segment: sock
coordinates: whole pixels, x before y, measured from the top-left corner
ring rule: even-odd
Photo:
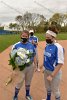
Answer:
[[[51,100],[51,91],[48,91],[47,94],[47,99],[45,100]]]
[[[15,96],[13,97],[17,97],[20,89],[16,88],[15,89]]]
[[[29,96],[30,94],[30,85],[26,85],[26,96]]]

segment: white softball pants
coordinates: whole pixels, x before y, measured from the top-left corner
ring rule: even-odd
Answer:
[[[47,76],[48,76],[53,72],[46,70],[44,70],[44,77],[46,90],[49,91],[53,92],[53,93],[55,97],[55,98],[60,97],[60,92],[59,87],[61,79],[62,72],[61,71],[56,74],[58,75],[55,76],[51,82],[47,80]]]

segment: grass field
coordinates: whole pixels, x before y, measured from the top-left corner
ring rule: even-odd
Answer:
[[[11,45],[19,41],[20,41],[20,35],[0,35],[0,52],[1,52]],[[57,39],[62,40],[67,40],[67,34],[65,33],[62,33],[58,34],[58,35]],[[45,39],[45,34],[41,33],[42,34],[35,34],[39,39],[39,41],[44,41]]]

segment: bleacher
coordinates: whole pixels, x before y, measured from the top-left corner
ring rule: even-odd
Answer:
[[[14,34],[14,32],[6,30],[0,30],[0,35],[9,34]]]

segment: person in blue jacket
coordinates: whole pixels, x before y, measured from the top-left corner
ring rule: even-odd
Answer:
[[[52,100],[51,97],[51,93],[53,93],[55,97],[55,100],[61,100],[61,96],[59,88],[61,77],[62,72],[61,69],[64,63],[64,49],[60,44],[56,42],[56,37],[58,32],[57,31],[56,27],[52,26],[53,27],[49,27],[49,28],[46,32],[45,39],[46,37],[46,46],[44,51],[44,55],[43,64],[45,70],[44,71],[44,75],[45,85],[47,93],[47,95],[46,99],[42,99],[45,100]]]
[[[12,50],[17,49],[18,51],[19,48],[23,48],[28,50],[32,53],[31,60],[32,63],[28,65],[26,65],[25,69],[19,72],[20,74],[21,72],[22,76],[21,80],[19,80],[15,87],[15,91],[14,95],[13,100],[18,100],[18,94],[23,84],[24,79],[25,81],[25,87],[26,93],[25,97],[26,95],[26,100],[33,100],[30,94],[30,90],[31,82],[33,75],[34,69],[33,62],[34,62],[36,66],[36,52],[34,46],[32,45],[33,44],[28,41],[29,37],[29,32],[26,30],[25,30],[22,32],[20,38],[21,36],[21,41],[20,41],[13,45]],[[23,92],[22,91],[22,93],[23,93]]]
[[[33,29],[29,31],[30,36],[29,37],[29,42],[30,42],[34,45],[36,53],[37,65],[36,71],[40,71],[38,58],[38,47],[37,49],[38,43],[38,37],[34,35],[34,30]]]

